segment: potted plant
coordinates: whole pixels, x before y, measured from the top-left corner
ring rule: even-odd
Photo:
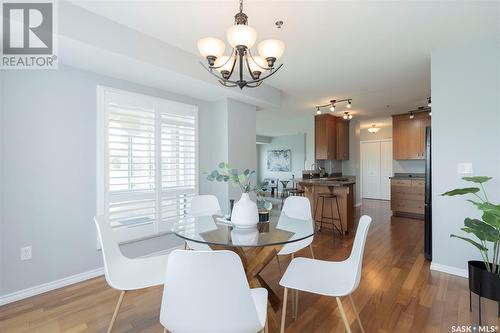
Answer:
[[[230,168],[227,162],[220,162],[217,169],[208,173],[207,180],[212,181],[227,182],[241,189],[242,193],[240,200],[234,204],[231,214],[231,220],[234,225],[238,227],[254,227],[259,221],[258,204],[250,199],[249,193],[254,192],[256,193],[260,207],[270,210],[272,208],[272,204],[264,199],[263,194],[263,185],[252,185],[252,180],[256,174],[255,170],[246,169],[241,174],[238,169]]]
[[[456,189],[442,194],[443,196],[472,195],[474,199],[466,200],[478,208],[482,214],[481,219],[476,219],[467,217],[464,221],[464,227],[460,229],[467,233],[475,236],[477,240],[453,234],[449,236],[461,239],[475,246],[479,251],[483,261],[468,261],[469,281],[469,287],[471,291],[477,294],[481,297],[485,297],[496,301],[500,301],[500,215],[500,205],[490,202],[483,185],[493,178],[479,175],[475,177],[462,177],[463,180],[475,184],[470,187]]]

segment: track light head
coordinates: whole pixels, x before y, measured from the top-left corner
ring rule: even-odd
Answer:
[[[343,119],[347,120],[349,116],[348,112],[344,112]]]
[[[428,100],[427,106],[430,107],[432,106],[431,99],[431,97],[428,97],[427,102]]]
[[[346,107],[350,109],[352,107],[352,103],[351,100],[348,100],[348,103]]]
[[[316,113],[317,115],[321,114],[321,112],[320,107],[316,107]]]
[[[414,113],[412,112],[410,112],[409,118],[412,119],[414,119]]]
[[[335,106],[336,105],[332,104],[329,109],[332,113],[333,112],[335,111]]]

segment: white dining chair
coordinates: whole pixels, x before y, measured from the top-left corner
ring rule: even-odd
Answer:
[[[165,328],[165,332],[182,333],[192,332],[215,333],[253,333],[267,331],[267,290],[263,288],[250,289],[239,255],[231,251],[197,251],[175,250],[170,254],[166,274],[165,284],[160,312],[160,322]]]
[[[123,255],[115,238],[114,233],[108,221],[102,217],[95,217],[94,220],[97,230],[98,237],[101,245],[104,265],[105,278],[108,284],[113,288],[121,291],[120,295],[111,320],[109,324],[107,332],[111,332],[125,294],[128,291],[146,288],[163,284],[168,259],[168,255],[157,256],[138,258],[128,258]]]
[[[289,196],[285,201],[281,213],[291,218],[296,219],[308,221],[312,221],[312,218],[310,202],[308,198],[299,196]],[[312,259],[314,259],[314,254],[312,244],[314,237],[314,235],[305,239],[298,241],[290,243],[285,244],[282,248],[278,253],[278,256],[292,255],[292,260],[295,253],[307,247],[309,247]],[[279,268],[281,272],[281,265],[278,258]],[[314,224],[311,230],[314,231]],[[279,228],[279,222],[278,225]]]
[[[281,280],[280,285],[284,287],[284,294],[281,325],[281,332],[284,332],[285,324],[288,289],[297,290],[328,296],[335,297],[347,332],[351,332],[349,324],[341,302],[340,297],[348,295],[362,333],[364,330],[359,315],[351,295],[356,290],[359,285],[361,277],[363,253],[369,228],[372,221],[371,217],[365,215],[360,218],[351,253],[349,257],[345,261],[339,262],[334,262],[305,258],[296,258],[292,260]],[[293,311],[297,311],[296,307]]]
[[[198,195],[193,197],[191,203],[191,207],[189,215],[195,217],[211,216],[221,213],[220,205],[216,196],[212,195]],[[212,249],[206,244],[186,240],[185,244],[187,248],[194,250],[203,250],[208,251]]]

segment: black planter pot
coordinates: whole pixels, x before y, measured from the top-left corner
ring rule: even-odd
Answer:
[[[480,261],[469,261],[468,264],[469,281],[470,297],[470,311],[472,311],[471,302],[471,291],[479,296],[479,325],[481,325],[481,296],[498,302],[498,315],[500,318],[500,275],[487,271],[484,262]]]

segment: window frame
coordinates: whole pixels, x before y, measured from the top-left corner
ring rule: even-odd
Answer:
[[[109,206],[110,202],[109,179],[109,121],[106,97],[108,93],[123,95],[128,99],[144,101],[149,105],[153,105],[155,121],[154,147],[155,153],[155,174],[154,178],[155,188],[154,192],[155,212],[154,223],[114,229],[117,241],[121,243],[133,242],[138,240],[156,237],[160,235],[171,234],[170,223],[162,222],[161,209],[162,199],[165,192],[162,186],[161,125],[161,113],[194,117],[195,141],[195,168],[194,172],[195,178],[194,195],[199,195],[199,117],[198,106],[119,89],[101,85],[97,85],[97,120],[96,129],[97,133],[96,180],[96,216],[103,216],[109,221]],[[127,196],[127,190],[119,195]]]

